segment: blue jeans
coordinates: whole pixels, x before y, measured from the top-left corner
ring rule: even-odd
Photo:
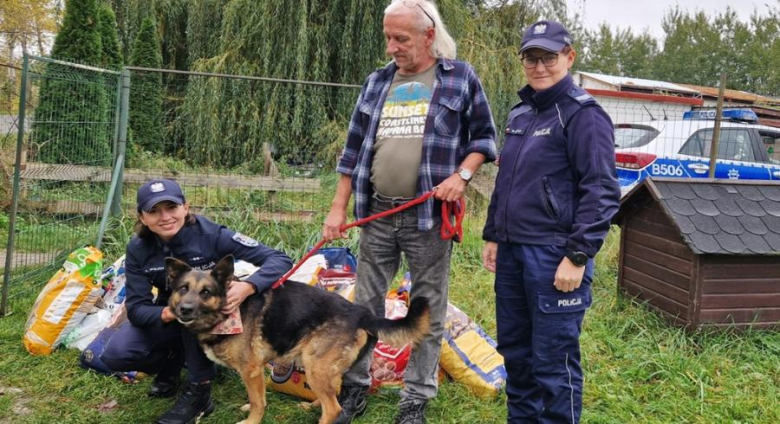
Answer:
[[[592,260],[588,261],[581,286],[573,292],[565,293],[557,290],[553,284],[556,271],[565,254],[564,247],[499,243],[496,261],[496,276],[495,285],[498,352],[504,357],[508,377],[506,389],[508,412],[508,423],[578,423],[582,409],[583,375],[580,360],[579,336],[584,315],[591,302]]]
[[[398,271],[403,253],[409,268],[412,282],[411,300],[421,296],[429,299],[431,316],[430,334],[413,349],[404,376],[405,387],[400,394],[403,401],[424,401],[436,396],[438,387],[437,372],[448,299],[448,281],[452,241],[440,238],[441,219],[437,221],[430,231],[418,231],[417,206],[402,212],[370,222],[361,228],[357,273],[356,303],[368,307],[375,315],[383,317],[385,313],[385,299],[390,283]],[[369,348],[344,376],[343,384],[368,386],[371,381],[369,373],[373,350]],[[408,199],[394,200],[375,196],[369,213],[374,214],[393,208],[403,203]]]

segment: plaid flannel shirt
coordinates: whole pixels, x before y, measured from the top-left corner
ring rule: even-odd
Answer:
[[[462,61],[439,59],[437,65],[433,93],[424,131],[421,165],[418,170],[417,196],[424,194],[454,173],[468,154],[475,152],[483,154],[487,163],[496,159],[496,132],[490,108],[482,85],[471,65]],[[369,216],[370,200],[374,192],[370,179],[376,133],[383,106],[397,67],[392,61],[387,66],[372,73],[365,81],[350,122],[346,144],[337,167],[337,173],[352,176],[352,189],[355,199],[353,211],[357,220]],[[417,207],[419,230],[431,230],[434,222],[434,198],[430,199]]]

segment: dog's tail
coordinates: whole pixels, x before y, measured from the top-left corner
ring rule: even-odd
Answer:
[[[372,317],[366,319],[361,322],[361,327],[384,342],[396,347],[401,347],[408,343],[418,344],[429,333],[430,329],[430,311],[428,298],[420,297],[412,300],[407,314],[404,318],[397,320],[393,320],[382,318]]]

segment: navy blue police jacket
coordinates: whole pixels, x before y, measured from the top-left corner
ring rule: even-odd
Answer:
[[[500,165],[482,237],[487,241],[537,245],[564,246],[567,250],[582,251],[592,258],[598,252],[609,229],[612,218],[619,206],[620,192],[616,176],[613,125],[609,117],[592,96],[572,82],[569,75],[548,89],[536,93],[529,85],[519,91],[520,101],[510,112],[505,132],[505,143],[500,156]]]
[[[129,320],[134,326],[145,327],[160,323],[162,310],[167,305],[171,292],[167,284],[163,258],[174,257],[187,263],[195,269],[207,270],[213,268],[220,259],[229,254],[260,267],[258,271],[243,280],[254,285],[258,293],[265,291],[287,271],[292,267],[292,260],[283,253],[268,247],[250,238],[211,221],[202,216],[194,215],[196,223],[186,224],[169,242],[163,243],[155,234],[145,238],[133,237],[127,247],[125,264],[126,278],[126,306]],[[153,296],[152,287],[158,288],[157,298]]]

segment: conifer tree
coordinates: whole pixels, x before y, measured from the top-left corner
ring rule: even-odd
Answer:
[[[120,48],[116,21],[116,17],[111,7],[104,3],[99,6],[98,13],[100,38],[101,40],[101,56],[100,63],[101,67],[118,70],[122,67],[123,61]]]
[[[163,147],[162,120],[162,103],[163,95],[162,78],[160,72],[138,71],[133,71],[131,79],[129,121],[129,125],[133,132],[137,147],[152,152],[161,152]],[[152,17],[147,17],[143,22],[133,45],[133,48],[129,63],[134,66],[149,68],[161,68],[161,52],[155,23]]]
[[[107,137],[109,132],[105,123],[106,109],[105,88],[108,76],[85,70],[80,70],[57,64],[47,64],[46,75],[42,80],[39,103],[36,109],[33,130],[33,140],[40,148],[37,160],[59,163],[108,164],[110,160],[110,143]],[[66,5],[63,25],[54,41],[52,56],[56,59],[91,65],[100,65],[102,51],[97,0],[69,0]]]

